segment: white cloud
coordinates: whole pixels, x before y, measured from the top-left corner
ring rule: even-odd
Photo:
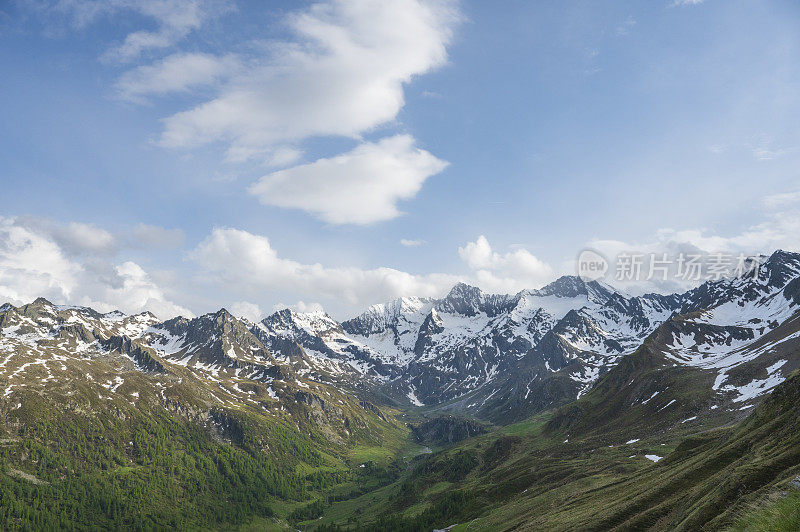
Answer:
[[[92,224],[73,222],[66,224],[58,223],[48,219],[33,217],[18,217],[16,223],[30,228],[53,240],[66,255],[96,254],[111,254],[116,251],[117,243],[115,237],[109,232]]]
[[[485,236],[480,235],[475,242],[470,242],[458,249],[459,256],[471,268],[476,283],[483,288],[492,291],[509,293],[528,288],[536,288],[553,279],[554,273],[553,269],[547,264],[533,255],[524,248],[520,248],[501,254],[494,251]]]
[[[307,303],[301,300],[291,306],[283,303],[278,303],[272,306],[272,311],[275,312],[280,311],[288,308],[300,313],[321,313],[325,311],[322,304],[315,302],[311,302]]]
[[[362,312],[368,305],[404,296],[441,297],[457,282],[467,282],[493,292],[515,292],[523,288],[534,288],[550,280],[552,269],[522,248],[503,253],[494,252],[484,236],[458,249],[468,271],[463,275],[439,273],[416,274],[390,268],[327,267],[319,263],[308,264],[280,256],[266,237],[235,229],[215,228],[188,256],[197,266],[181,273],[181,278],[193,280],[183,283],[171,272],[149,272],[131,260],[115,260],[103,252],[65,250],[45,219],[0,218],[0,299],[21,305],[41,296],[59,304],[74,304],[90,306],[102,312],[118,309],[130,313],[150,310],[163,319],[177,315],[192,316],[191,311],[173,302],[173,292],[178,299],[203,301],[205,305],[215,300],[239,298],[228,308],[235,314],[254,321],[263,315],[261,303],[265,300],[288,297],[297,302],[291,307],[302,312],[322,311],[322,300],[335,311]],[[130,233],[155,247],[175,244],[172,238],[182,237],[162,228],[141,224]]]
[[[104,60],[126,62],[137,58],[145,51],[169,47],[200,27],[209,19],[227,11],[231,8],[226,0],[33,0],[29,0],[24,4],[42,15],[54,26],[66,20],[73,29],[80,30],[96,22],[101,18],[116,15],[128,16],[132,14],[150,19],[156,26],[156,30],[140,30],[128,34],[122,43],[108,50],[103,56]]]
[[[64,300],[68,299],[76,288],[81,271],[80,267],[69,260],[58,244],[46,235],[15,224],[12,219],[0,218],[0,296],[18,304],[31,301],[39,296],[44,296]]]
[[[427,243],[425,240],[417,239],[406,239],[404,238],[400,240],[400,244],[405,247],[417,247],[425,245]]]
[[[390,268],[361,269],[353,267],[339,268],[328,268],[318,263],[306,264],[280,257],[267,238],[240,230],[227,228],[215,228],[209,236],[191,253],[191,257],[206,271],[216,276],[213,280],[234,291],[242,294],[251,293],[255,290],[270,291],[285,291],[305,297],[327,298],[333,301],[340,300],[351,305],[362,305],[391,299],[401,296],[439,296],[461,278],[443,274],[415,275]]]
[[[794,204],[800,204],[800,190],[791,192],[779,193],[766,196],[762,199],[762,203],[766,208],[773,209]]]
[[[266,161],[268,165],[276,167],[285,166],[294,163],[301,157],[303,153],[301,150],[287,146],[279,146],[273,149],[272,149]],[[254,153],[245,151],[243,152],[237,152],[235,149],[231,154],[234,160],[242,160],[251,157]]]
[[[367,224],[397,217],[400,213],[397,206],[399,200],[412,198],[419,190],[426,179],[444,169],[447,163],[414,146],[414,139],[408,135],[399,135],[383,139],[376,143],[363,143],[348,153],[279,171],[264,176],[249,188],[250,193],[257,196],[263,204],[300,209],[310,212],[326,222],[337,224]]]
[[[162,227],[140,223],[133,230],[131,234],[137,246],[141,246],[147,248],[161,248],[172,249],[180,247],[183,243],[185,237],[184,232],[180,229],[167,229]]]
[[[247,301],[239,301],[234,303],[230,307],[230,311],[234,316],[246,319],[254,323],[258,322],[263,318],[264,314],[258,305]]]
[[[232,56],[219,57],[202,53],[178,53],[169,56],[154,64],[140,66],[123,74],[115,84],[119,96],[123,99],[135,102],[144,102],[146,96],[151,95],[157,96],[175,92],[185,92],[194,87],[216,83],[239,67],[237,59]]]
[[[404,83],[446,63],[448,45],[459,16],[452,2],[445,0],[422,2],[418,0],[332,0],[315,4],[305,10],[288,15],[284,21],[295,38],[291,41],[263,44],[260,54],[242,60],[248,66],[224,84],[212,100],[165,119],[161,144],[170,147],[191,147],[219,141],[229,144],[229,159],[239,160],[314,136],[342,136],[354,138],[394,119],[404,104]]]
[[[552,279],[553,272],[551,268],[525,250],[519,249],[503,254],[493,252],[484,236],[459,249],[459,253],[471,271],[466,275],[435,273],[419,275],[384,267],[371,269],[347,268],[330,268],[318,263],[306,264],[279,256],[266,237],[231,228],[217,228],[189,255],[202,268],[201,278],[212,283],[227,294],[234,293],[247,297],[287,294],[296,297],[322,299],[336,311],[361,312],[366,306],[404,296],[441,297],[458,281],[475,284],[485,290],[493,292],[513,293],[524,288],[535,288]],[[321,310],[321,305],[300,302],[293,306],[301,311]],[[285,308],[284,304],[274,308]]]
[[[592,240],[589,245],[602,251],[619,253],[625,251],[659,252],[657,251],[678,252],[682,249],[688,249],[710,253],[722,252],[729,253],[744,253],[750,255],[761,253],[768,254],[777,249],[792,250],[800,250],[800,211],[781,211],[770,214],[765,221],[748,227],[738,233],[726,236],[714,234],[706,229],[686,229],[682,230],[660,229],[649,241],[638,244],[631,244],[613,240]]]
[[[796,151],[796,148],[790,148],[772,147],[768,145],[754,146],[752,149],[753,156],[760,161],[770,161]]]
[[[745,227],[741,231],[726,235],[715,234],[709,230],[692,228],[680,230],[666,228],[658,230],[652,237],[641,242],[629,242],[607,239],[595,239],[587,243],[589,247],[595,249],[612,261],[621,253],[643,255],[643,272],[649,273],[649,259],[652,253],[659,259],[666,253],[668,260],[673,261],[682,253],[686,255],[699,254],[707,256],[720,253],[735,257],[741,254],[747,256],[768,255],[777,249],[800,252],[800,192],[791,192],[766,196],[760,202],[763,208],[761,221]],[[625,289],[633,293],[641,293],[651,291],[666,293],[684,290],[698,283],[693,280],[681,280],[674,277],[677,265],[672,263],[666,280],[655,278],[636,281],[623,281]],[[609,276],[613,280],[615,273],[612,267]]]
[[[215,11],[226,7],[224,3],[199,0],[120,0],[111,3],[116,6],[137,12],[141,15],[153,19],[159,27],[154,31],[140,30],[127,35],[123,43],[109,50],[103,57],[108,60],[126,62],[136,58],[145,51],[152,49],[166,48],[185,37],[192,31],[198,29]]]
[[[83,224],[69,224],[60,236],[46,221],[31,219],[0,218],[0,297],[16,304],[27,303],[40,296],[46,297],[55,303],[88,305],[102,312],[119,309],[129,313],[149,310],[162,317],[170,317],[177,314],[192,315],[188,310],[169,301],[163,291],[139,265],[130,261],[114,264],[102,257],[108,234],[103,230]],[[73,247],[69,250],[61,244],[65,242]]]
[[[203,103],[164,118],[159,143],[164,147],[191,148],[212,143],[226,147],[227,162],[243,162],[256,158],[274,168],[295,164],[303,154],[301,143],[311,138],[330,136],[356,139],[362,142],[353,151],[264,176],[251,190],[265,204],[307,210],[327,222],[366,224],[399,216],[397,201],[414,197],[426,178],[442,170],[446,164],[429,153],[414,147],[412,136],[400,135],[373,142],[363,142],[363,135],[395,120],[405,103],[405,87],[413,78],[445,65],[454,29],[461,19],[456,0],[325,0],[284,15],[281,22],[288,31],[285,40],[257,42],[231,53],[179,52],[123,73],[114,85],[119,98],[144,104],[150,97],[201,90]],[[168,48],[230,7],[223,0],[112,0],[104,4],[85,0],[32,0],[45,14],[53,10],[73,18],[75,26],[84,27],[100,18],[134,13],[155,23],[156,28],[130,33],[122,44],[108,51],[104,58],[124,62],[138,58],[144,51]]]
[[[116,278],[112,283],[94,284],[84,281],[79,285],[80,290],[87,292],[78,299],[79,303],[103,311],[118,309],[128,312],[137,312],[148,310],[163,318],[167,318],[179,315],[191,317],[192,313],[187,309],[179,306],[167,300],[162,289],[155,284],[148,273],[137,264],[130,261],[114,266]]]
[[[324,308],[320,303],[314,302],[310,302],[298,301],[293,307],[299,312],[305,313],[309,313],[324,312]]]
[[[53,234],[60,242],[62,246],[80,252],[88,252],[92,253],[105,252],[109,252],[115,244],[115,238],[107,231],[90,224],[71,222],[65,227],[54,227]]]

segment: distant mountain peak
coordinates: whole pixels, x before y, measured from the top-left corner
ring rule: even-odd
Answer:
[[[344,330],[354,334],[367,335],[382,332],[395,325],[406,316],[415,314],[428,306],[432,300],[416,297],[400,297],[389,302],[371,305],[364,313],[341,323]]]
[[[455,313],[468,316],[471,316],[482,310],[487,297],[480,288],[460,282],[459,281],[450,291],[445,298],[438,301],[435,306],[441,311]]]
[[[800,260],[800,253],[796,252],[788,251],[782,249],[778,249],[769,256],[768,260],[776,260],[785,261],[789,260],[792,261],[796,261]]]
[[[577,276],[571,275],[566,275],[559,278],[538,290],[531,291],[532,294],[542,296],[554,296],[564,298],[572,298],[584,296],[595,302],[602,304],[613,295],[620,292],[613,287],[597,280],[586,282]]]
[[[588,290],[585,282],[577,276],[571,275],[566,275],[559,278],[537,291],[542,295],[555,295],[561,297],[577,297],[581,295],[588,295]]]
[[[380,303],[372,305],[369,307],[365,314],[369,313],[376,314],[383,314],[387,313],[397,315],[397,314],[410,311],[413,312],[417,311],[424,302],[422,299],[412,296],[406,296],[397,298],[386,303]]]
[[[309,312],[299,312],[289,308],[285,308],[277,311],[261,320],[261,325],[270,330],[295,330],[302,329],[317,333],[333,329],[340,329],[340,324],[324,311],[320,310]]]
[[[768,282],[769,286],[776,287],[785,285],[788,280],[800,273],[800,254],[781,250],[777,250],[768,257],[759,268],[759,277],[765,277]]]
[[[235,317],[226,309],[224,308],[220,308],[214,315],[214,317],[226,319],[235,319]]]
[[[451,289],[445,298],[464,297],[478,297],[483,294],[482,290],[475,286],[462,282],[457,282]]]
[[[268,322],[282,320],[292,320],[296,313],[292,309],[288,308],[284,308],[276,311],[261,320],[263,322]]]

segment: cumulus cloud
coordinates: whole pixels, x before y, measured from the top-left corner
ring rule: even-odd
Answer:
[[[298,301],[293,307],[299,312],[311,313],[312,312],[324,312],[323,305],[317,302],[310,302]]]
[[[524,249],[518,249],[505,253],[495,253],[483,235],[458,250],[470,272],[460,275],[440,273],[416,274],[385,267],[366,269],[352,267],[332,268],[318,263],[307,264],[279,256],[267,237],[232,228],[217,228],[189,254],[201,268],[201,277],[227,293],[240,294],[244,297],[269,297],[275,294],[289,294],[295,297],[322,299],[335,311],[344,311],[349,314],[362,311],[366,306],[404,296],[442,297],[458,282],[472,283],[490,292],[512,293],[525,288],[536,288],[552,280],[554,270]],[[320,304],[299,302],[292,307],[305,312],[323,309]],[[284,304],[277,304],[273,309],[286,308]]]
[[[180,276],[192,279],[192,283],[180,283],[168,272],[148,272],[133,260],[115,260],[127,249],[122,245],[110,256],[99,250],[97,233],[102,235],[102,228],[74,226],[71,235],[89,233],[69,248],[61,244],[69,240],[58,235],[57,224],[49,220],[0,217],[0,299],[23,305],[42,295],[57,304],[74,304],[90,306],[102,312],[118,309],[130,313],[148,310],[164,319],[177,315],[192,316],[191,311],[175,303],[173,298],[192,300],[195,296],[206,303],[234,299],[228,310],[253,322],[263,316],[263,302],[289,299],[297,302],[290,307],[302,312],[322,311],[322,300],[335,311],[360,312],[368,305],[404,296],[441,297],[457,282],[467,282],[493,292],[515,292],[524,288],[535,288],[550,280],[552,269],[523,248],[503,253],[494,251],[484,236],[458,249],[467,273],[460,274],[436,273],[417,274],[390,268],[327,267],[319,263],[306,263],[280,256],[267,237],[232,228],[216,228],[187,255],[192,260]],[[141,224],[128,234],[151,247],[170,247],[183,239],[183,233]],[[68,223],[63,230],[70,232]]]
[[[400,240],[400,244],[405,247],[419,247],[425,245],[427,242],[421,239],[408,239],[404,238]]]
[[[80,267],[68,259],[64,252],[53,239],[42,233],[16,224],[12,219],[0,218],[0,296],[18,304],[31,301],[40,295],[63,300],[67,300],[76,288],[81,271]]]
[[[162,289],[155,284],[149,274],[136,263],[128,261],[113,267],[116,274],[115,282],[93,286],[92,284],[85,281],[78,287],[87,293],[79,298],[79,303],[101,310],[120,309],[127,312],[139,312],[147,310],[163,318],[167,318],[177,315],[192,317],[192,313],[187,309],[168,301]]]
[[[289,308],[301,313],[320,313],[324,312],[324,308],[322,304],[315,302],[311,302],[307,303],[301,300],[296,303],[289,305],[282,303],[278,303],[272,306],[272,311],[275,312]]]
[[[119,97],[129,101],[141,103],[145,101],[147,96],[153,95],[158,96],[178,92],[185,92],[195,87],[216,83],[239,67],[238,60],[232,56],[219,57],[203,53],[176,53],[165,58],[154,64],[140,66],[123,74],[115,84]]]
[[[757,223],[744,227],[741,231],[726,235],[716,234],[710,230],[693,228],[678,230],[667,228],[661,229],[649,238],[639,242],[629,242],[612,239],[595,239],[588,242],[589,247],[598,251],[618,266],[617,258],[621,255],[641,255],[643,271],[649,272],[651,259],[660,260],[665,256],[670,263],[667,274],[648,279],[646,273],[643,279],[616,281],[624,283],[624,288],[633,293],[641,293],[650,291],[666,293],[684,290],[697,284],[697,280],[676,278],[677,266],[675,262],[678,256],[700,255],[707,258],[719,254],[731,257],[768,255],[777,249],[800,252],[800,192],[787,192],[764,197],[760,202],[762,206],[762,219]],[[616,273],[613,269],[608,273],[613,280]]]
[[[0,218],[0,297],[15,304],[27,303],[40,296],[46,297],[55,303],[87,305],[102,311],[118,309],[128,312],[150,311],[161,317],[170,317],[178,314],[191,315],[188,310],[169,301],[163,290],[154,283],[150,275],[134,262],[127,261],[117,264],[112,263],[101,254],[89,252],[103,249],[107,234],[100,229],[83,224],[67,225],[63,231],[65,237],[45,222],[30,223],[24,219]],[[64,247],[63,242],[71,242],[72,248]]]
[[[458,249],[459,256],[471,269],[476,282],[481,287],[491,291],[504,292],[514,292],[528,288],[536,288],[553,279],[554,271],[550,266],[522,247],[505,253],[498,253],[494,251],[485,236],[480,235],[475,242],[470,242]]]
[[[117,244],[116,238],[109,232],[92,224],[77,222],[71,222],[67,224],[60,224],[48,219],[35,217],[18,217],[17,223],[26,226],[52,240],[58,245],[61,251],[70,256],[86,254],[111,254],[116,250]]]
[[[661,252],[677,253],[683,251],[710,253],[722,252],[729,253],[742,253],[753,255],[761,253],[767,254],[777,249],[796,251],[800,249],[800,212],[790,212],[782,211],[771,214],[765,221],[746,228],[737,234],[727,235],[717,235],[705,229],[687,229],[683,230],[661,229],[648,241],[639,243],[628,243],[616,240],[597,239],[590,241],[589,245],[608,254],[617,254],[624,251]]]
[[[315,136],[340,136],[357,138],[363,133],[393,120],[404,105],[404,83],[446,63],[448,45],[459,16],[452,1],[389,0],[378,2],[367,0],[332,0],[314,4],[307,9],[287,15],[285,23],[293,37],[290,41],[264,43],[257,53],[241,59],[247,66],[223,84],[214,98],[193,108],[166,118],[160,144],[170,147],[193,147],[216,141],[227,142],[229,159],[240,160]]]
[[[414,146],[414,139],[408,135],[398,135],[373,143],[363,143],[348,153],[279,171],[264,176],[248,189],[251,194],[256,195],[263,204],[306,210],[326,222],[337,224],[367,224],[397,217],[400,213],[396,202],[415,196],[427,178],[443,170],[448,165],[429,153]]]
[[[132,230],[131,235],[136,246],[147,248],[157,248],[172,249],[180,247],[183,244],[185,236],[183,231],[177,228],[173,229],[167,229],[162,227],[140,223]]]
[[[318,264],[305,264],[279,256],[266,237],[231,228],[215,228],[209,236],[191,253],[191,257],[207,272],[216,276],[215,280],[243,294],[253,290],[272,291],[289,291],[298,295],[342,300],[352,305],[387,300],[406,295],[429,296],[439,295],[459,280],[457,276],[442,274],[416,275],[390,268],[361,269],[353,267],[331,268]]]
[[[114,237],[107,231],[90,224],[71,222],[64,228],[53,228],[53,234],[57,239],[61,241],[61,245],[80,252],[89,252],[93,253],[110,251],[113,247],[115,243]]]
[[[234,316],[246,319],[254,323],[259,322],[263,317],[264,313],[257,304],[246,301],[239,301],[232,304],[229,310]]]
[[[38,12],[47,19],[53,28],[65,21],[74,29],[82,29],[104,17],[115,15],[127,15],[134,14],[150,20],[156,25],[156,30],[140,30],[128,34],[123,42],[109,49],[103,56],[104,60],[126,62],[137,58],[145,51],[169,47],[200,27],[208,20],[231,9],[228,2],[223,0],[109,0],[105,1],[89,0],[29,0],[24,4]]]
[[[763,206],[769,209],[774,209],[794,205],[800,205],[800,190],[790,192],[778,193],[766,196],[762,200]]]

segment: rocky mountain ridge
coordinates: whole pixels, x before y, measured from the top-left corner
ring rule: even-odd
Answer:
[[[153,372],[191,371],[195,376],[223,387],[226,379],[233,394],[246,401],[250,393],[240,392],[239,379],[267,383],[269,397],[277,393],[271,381],[290,382],[293,389],[316,385],[343,392],[358,391],[383,398],[389,403],[463,412],[499,422],[516,419],[580,398],[601,378],[649,339],[659,338],[658,353],[672,364],[693,367],[713,374],[713,391],[755,398],[775,386],[797,364],[779,354],[781,344],[793,344],[795,332],[791,325],[800,306],[800,255],[778,250],[747,277],[710,281],[682,294],[629,296],[603,283],[566,275],[538,290],[525,290],[513,295],[490,294],[460,282],[442,299],[404,298],[370,307],[365,313],[340,323],[323,312],[299,313],[285,308],[254,324],[235,317],[224,309],[192,319],[178,317],[162,322],[148,312],[130,317],[118,312],[100,314],[89,308],[57,306],[42,299],[20,307],[7,304],[0,308],[0,352],[25,351],[30,354],[62,356],[61,350],[94,358],[111,351],[124,355],[135,368]]]
[[[745,345],[794,315],[798,308],[797,286],[800,282],[800,255],[778,250],[767,260],[740,278],[709,281],[682,294],[629,296],[601,282],[585,282],[577,277],[565,276],[539,290],[526,290],[513,295],[485,294],[478,288],[459,283],[442,299],[403,298],[373,307],[359,316],[339,324],[329,316],[317,313],[316,317],[282,310],[295,325],[278,329],[276,313],[262,321],[260,337],[280,357],[277,337],[311,354],[310,366],[323,365],[333,360],[345,363],[373,386],[380,387],[397,400],[419,406],[467,411],[492,419],[505,419],[503,412],[514,412],[513,419],[580,397],[626,355],[632,353],[663,324],[715,331],[702,350],[722,355]],[[675,364],[709,366],[695,355],[700,348],[691,348],[679,337],[663,349],[674,352]],[[325,328],[296,326],[316,320],[326,323]],[[302,335],[289,331],[303,329]],[[690,316],[679,321],[674,316]]]
[[[212,413],[222,409],[235,409],[268,419],[270,423],[288,423],[300,430],[322,433],[333,442],[341,444],[357,434],[370,433],[370,427],[387,425],[386,418],[376,406],[342,388],[313,379],[276,360],[247,324],[224,310],[190,319],[178,317],[162,322],[150,313],[127,316],[119,312],[102,314],[85,307],[59,306],[41,298],[30,304],[17,307],[6,303],[0,309],[0,409],[10,416],[33,396],[50,398],[52,403],[84,412],[107,408],[166,409],[213,425]]]

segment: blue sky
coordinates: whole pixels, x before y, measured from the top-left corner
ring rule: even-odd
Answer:
[[[405,295],[439,296],[460,279],[500,293],[538,286],[563,273],[573,273],[576,254],[587,245],[611,256],[622,250],[768,252],[776,248],[798,249],[800,149],[800,5],[792,1],[616,2],[420,2],[416,0],[315,2],[22,0],[0,3],[0,298],[20,303],[42,294],[58,302],[170,315],[208,312],[224,305],[251,319],[285,305],[304,310],[323,307],[341,319],[383,300]]]

